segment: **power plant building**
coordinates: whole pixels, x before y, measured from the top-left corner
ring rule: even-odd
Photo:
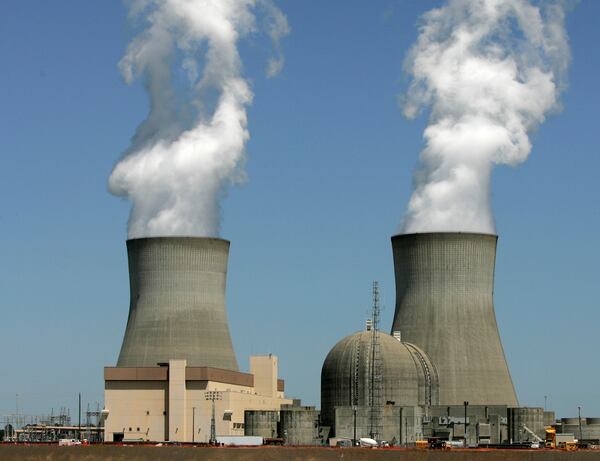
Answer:
[[[245,410],[278,410],[284,404],[291,404],[292,400],[286,399],[284,395],[284,382],[277,378],[278,362],[276,356],[251,356],[250,361],[250,374],[208,367],[188,367],[185,360],[172,360],[162,366],[154,367],[106,367],[104,371],[105,385],[105,410],[107,414],[105,422],[105,441],[145,441],[210,442],[213,398],[215,407],[215,428],[217,436],[244,436]]]
[[[378,437],[406,444],[423,437],[437,437],[462,440],[464,444],[505,442],[513,438],[523,440],[526,436],[541,437],[544,428],[539,424],[543,410],[519,407],[500,339],[493,304],[494,275],[497,235],[451,232],[397,235],[392,237],[396,290],[396,303],[391,336],[380,332],[364,331],[344,338],[333,347],[324,361],[321,378],[322,423],[332,428],[330,435],[336,438]],[[373,324],[377,315],[374,303]]]
[[[240,373],[230,337],[225,301],[225,294],[229,241],[213,238],[179,237],[140,238],[127,241],[131,298],[126,331],[116,367],[105,367],[105,402],[104,417],[105,441],[208,442],[218,437],[278,437],[288,444],[317,445],[329,439],[371,437],[408,445],[427,436],[462,440],[464,444],[490,444],[541,438],[546,415],[540,408],[519,408],[497,328],[493,299],[496,235],[440,232],[398,235],[392,238],[396,287],[396,305],[391,336],[378,330],[378,291],[374,283],[374,311],[366,330],[344,337],[330,350],[323,364],[321,376],[321,411],[286,398],[283,380],[278,378],[278,359],[272,355],[250,357],[250,372]],[[589,434],[597,428],[591,418]]]
[[[250,373],[239,372],[230,336],[225,305],[225,292],[229,242],[223,239],[187,237],[157,237],[127,240],[131,298],[128,321],[121,350],[116,367],[106,367],[104,371],[105,387],[105,441],[139,440],[149,441],[208,442],[212,436],[244,436],[244,415],[246,410],[279,410],[281,405],[293,403],[284,396],[284,382],[278,378],[278,359],[271,355],[250,357]],[[211,434],[214,406],[214,434]]]
[[[413,344],[402,342],[398,336],[394,337],[379,331],[373,332],[371,329],[342,338],[329,352],[323,364],[321,376],[321,420],[323,425],[336,428],[336,408],[345,407],[368,407],[372,404],[378,407],[378,411],[382,412],[385,404],[391,402],[398,406],[424,406],[438,403],[438,381],[437,372],[428,355]],[[372,370],[376,363],[379,362],[378,370]],[[372,340],[375,332],[377,341]],[[373,347],[377,347],[377,351],[373,351]],[[384,418],[382,413],[378,418]]]

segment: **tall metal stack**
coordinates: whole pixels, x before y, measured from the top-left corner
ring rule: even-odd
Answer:
[[[370,411],[369,416],[370,432],[370,437],[375,439],[380,438],[383,432],[382,369],[379,335],[379,319],[380,315],[379,292],[378,282],[374,280],[372,290],[372,314],[371,337],[371,353],[369,371],[369,378],[370,382],[369,391],[369,403]]]
[[[230,336],[225,305],[225,295],[227,264],[230,243],[225,240],[213,238],[181,237],[153,237],[127,240],[129,263],[130,287],[131,298],[128,322],[117,366],[122,367],[142,367],[155,366],[159,363],[175,359],[187,359],[187,366],[198,367],[206,366],[237,371],[238,367]]]
[[[392,237],[397,297],[392,331],[401,331],[402,339],[420,347],[430,356],[439,373],[439,405],[460,405],[467,401],[472,405],[487,405],[498,404],[517,406],[517,400],[499,336],[493,303],[494,272],[497,235],[447,232],[397,235]]]

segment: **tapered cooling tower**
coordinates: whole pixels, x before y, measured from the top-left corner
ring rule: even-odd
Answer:
[[[466,233],[424,233],[392,236],[397,298],[392,331],[401,330],[402,339],[421,347],[431,358],[439,373],[439,405],[462,405],[466,400],[472,405],[485,405],[498,404],[517,406],[517,400],[499,336],[493,304],[493,293],[495,258],[497,235]]]
[[[238,367],[229,331],[225,305],[226,276],[229,247],[229,241],[213,238],[179,237],[135,238],[127,241],[129,264],[131,301],[128,322],[117,366],[122,367],[149,367],[174,359],[185,359],[190,367],[213,367],[238,371]]]

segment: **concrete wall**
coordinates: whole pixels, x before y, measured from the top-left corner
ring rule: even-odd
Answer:
[[[473,405],[485,405],[502,404],[517,407],[517,400],[500,340],[493,303],[495,253],[497,237],[493,235],[462,233],[424,233],[392,236],[396,287],[396,306],[392,331],[401,331],[402,339],[423,349],[430,357],[437,369],[439,377],[439,405],[459,405],[466,401]]]
[[[244,427],[244,435],[249,436],[257,436],[265,438],[273,438],[278,437],[278,432],[279,412],[272,410],[245,410]]]
[[[540,438],[545,440],[544,412],[543,408],[521,407],[509,408],[507,412],[509,439],[512,443],[528,442],[537,440],[526,428],[535,433]]]
[[[573,418],[565,418],[561,419],[561,424],[557,427],[559,433],[571,433],[575,435],[575,438],[585,440],[596,440],[600,439],[600,418],[584,417],[581,418],[581,425],[578,417]]]
[[[403,407],[392,405],[385,405],[383,411],[383,437],[380,438],[389,442],[394,441],[399,444],[404,446],[412,444],[423,437],[422,426],[423,410],[419,407],[411,406],[407,407]],[[354,434],[354,411],[352,407],[348,406],[335,407],[335,417],[336,437],[353,439]],[[368,406],[358,406],[356,409],[356,438],[370,437],[370,412]]]
[[[319,445],[323,442],[319,437],[319,412],[313,407],[306,407],[289,405],[285,405],[281,407],[280,416],[280,434],[285,440],[286,445]]]
[[[130,306],[128,322],[118,362],[118,367],[151,367],[170,360],[186,360],[189,367],[211,367],[233,370],[238,370],[229,330],[225,305],[225,289],[229,242],[221,239],[184,237],[158,237],[127,240],[130,280]]]
[[[485,406],[467,405],[467,417],[465,422],[465,405],[428,407],[426,421],[423,428],[425,436],[436,436],[451,440],[465,440],[470,447],[479,444],[500,444],[508,441],[507,406],[498,405],[494,406]]]

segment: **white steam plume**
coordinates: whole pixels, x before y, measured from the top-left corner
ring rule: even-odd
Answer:
[[[109,192],[132,200],[132,208],[129,220],[129,238],[156,236],[217,236],[219,227],[219,199],[227,185],[243,178],[244,147],[248,137],[246,107],[251,103],[253,95],[242,73],[242,67],[237,45],[239,39],[257,30],[255,11],[259,10],[269,18],[268,34],[275,44],[276,57],[268,63],[267,75],[272,76],[282,69],[283,58],[277,41],[290,31],[285,16],[268,0],[138,0],[131,3],[131,16],[141,18],[148,26],[130,44],[120,63],[121,72],[128,83],[140,77],[144,78],[150,101],[150,113],[138,128],[130,147],[114,168],[109,179]]]
[[[526,0],[449,0],[444,6],[424,14],[419,36],[405,63],[406,69],[413,79],[404,100],[404,114],[414,119],[422,108],[431,107],[429,124],[424,133],[425,147],[420,156],[420,166],[414,177],[415,187],[401,226],[401,232],[465,231],[495,233],[495,227],[490,201],[490,183],[492,167],[497,164],[517,165],[526,159],[531,149],[528,133],[542,122],[549,111],[558,107],[558,99],[569,60],[568,40],[564,26],[564,9],[561,3],[548,0],[538,7]]]

